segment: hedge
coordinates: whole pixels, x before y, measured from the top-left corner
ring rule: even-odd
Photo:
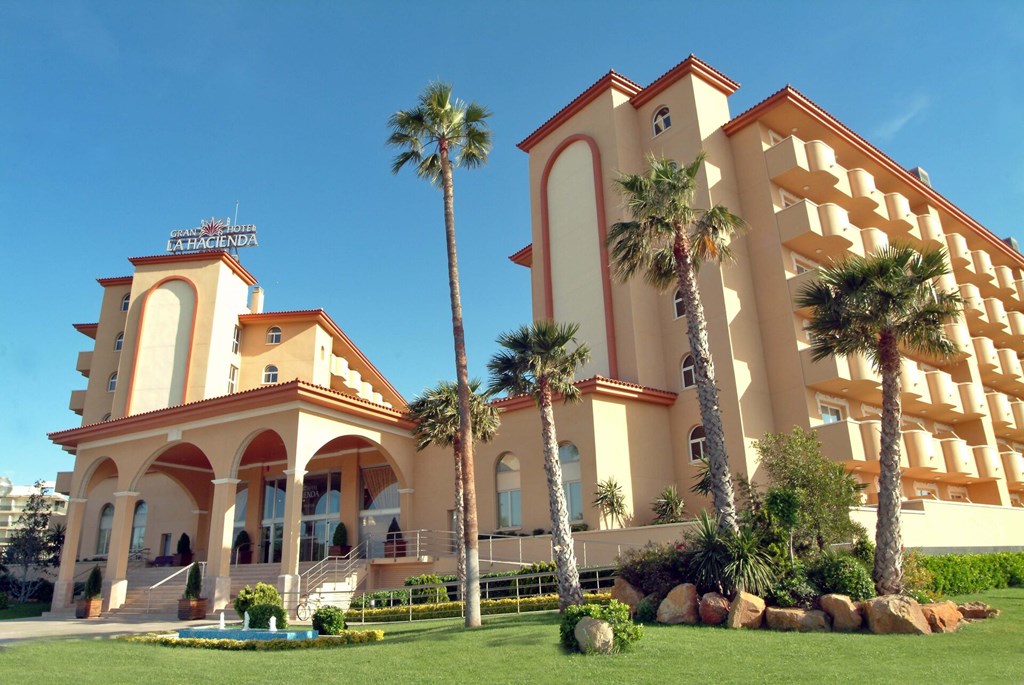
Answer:
[[[953,554],[920,557],[920,565],[935,575],[930,589],[941,595],[955,595],[976,593],[990,589],[1024,585],[1024,551],[1015,553]]]
[[[410,607],[400,607],[362,610],[350,609],[346,614],[346,620],[353,622],[380,622],[399,621],[416,620],[462,617],[462,602],[448,602],[439,604],[423,604]],[[558,594],[549,594],[524,598],[517,600],[513,599],[481,600],[481,615],[491,615],[550,610],[558,610]],[[584,594],[585,604],[608,604],[611,600],[611,593]]]
[[[312,639],[289,640],[285,639],[265,640],[248,640],[179,638],[167,636],[141,635],[127,635],[116,638],[127,642],[158,645],[170,647],[238,651],[280,651],[302,649],[327,649],[356,644],[361,644],[382,641],[385,633],[379,630],[366,630],[364,631],[347,631],[337,635],[319,637]]]

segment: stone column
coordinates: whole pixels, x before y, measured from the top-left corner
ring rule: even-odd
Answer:
[[[85,507],[87,500],[80,498],[70,498],[67,512],[65,537],[58,576],[54,588],[54,592],[51,604],[51,611],[56,612],[70,606],[73,599],[74,576],[84,517]]]
[[[230,478],[213,479],[214,489],[213,500],[210,516],[208,540],[207,567],[204,582],[204,594],[208,599],[211,610],[219,610],[229,605],[231,586],[230,573],[231,549],[234,520],[235,497],[240,479]]]
[[[114,515],[106,568],[104,575],[104,586],[102,612],[120,607],[125,601],[128,586],[127,575],[127,565],[130,546],[135,503],[140,493],[129,491],[115,492]]]
[[[285,608],[290,614],[299,601],[299,539],[301,532],[301,513],[303,482],[306,471],[302,469],[289,469],[282,472],[288,477],[285,502],[285,510],[282,554],[278,587],[283,599]]]

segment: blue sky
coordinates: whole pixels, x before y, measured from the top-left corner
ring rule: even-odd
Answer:
[[[471,374],[483,376],[497,334],[530,320],[528,272],[505,259],[530,241],[527,156],[514,145],[611,68],[645,86],[692,52],[743,85],[730,101],[735,115],[789,82],[904,165],[925,167],[937,189],[995,233],[1024,239],[1019,212],[1024,203],[1024,136],[1020,135],[1024,74],[1024,2],[844,3],[676,2],[391,2],[0,2],[0,251],[9,294],[2,304],[7,333],[0,341],[0,433],[7,447],[0,457],[0,473],[22,484],[72,468],[72,458],[47,441],[46,432],[76,426],[80,419],[67,409],[71,390],[86,387],[74,364],[91,343],[70,324],[97,320],[101,291],[94,278],[131,274],[128,257],[162,253],[168,230],[193,227],[204,217],[232,215],[239,200],[238,222],[258,224],[261,247],[242,253],[242,262],[264,285],[271,311],[324,307],[407,399],[439,379],[454,377],[440,193],[410,173],[390,175],[385,121],[394,110],[411,107],[424,85],[438,79],[454,82],[456,95],[488,105],[495,144],[487,167],[456,175],[456,213]]]

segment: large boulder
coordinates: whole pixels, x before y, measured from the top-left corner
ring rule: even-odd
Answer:
[[[629,606],[631,615],[635,615],[638,605],[645,595],[627,581],[620,577],[616,577],[611,592],[611,598]]]
[[[700,621],[699,610],[699,599],[696,586],[690,583],[684,583],[674,587],[660,604],[657,611],[657,622],[665,624],[682,624],[695,625]]]
[[[734,629],[739,628],[748,628],[755,629],[760,628],[763,622],[765,607],[764,600],[750,593],[740,591],[732,601],[727,621],[727,626]]]
[[[962,619],[961,614],[956,604],[950,601],[929,604],[921,605],[922,612],[933,633],[947,633],[956,631]]]
[[[821,597],[819,601],[821,607],[832,620],[832,630],[840,632],[851,632],[859,630],[863,623],[863,615],[859,605],[854,603],[848,596],[837,594],[828,594]]]
[[[723,625],[729,616],[730,608],[729,601],[723,596],[716,592],[708,592],[701,597],[698,609],[701,621],[707,625]]]
[[[602,653],[607,654],[611,653],[614,643],[614,635],[609,622],[585,616],[580,619],[575,628],[574,635],[581,651],[586,654],[595,653]]]
[[[866,602],[866,615],[868,626],[872,633],[880,634],[899,633],[922,634],[931,634],[931,629],[919,605],[914,599],[900,595],[885,595],[873,599]]]
[[[806,610],[798,608],[789,608],[767,607],[765,611],[765,619],[768,628],[774,630],[808,632],[830,632],[830,624],[828,616],[824,611],[816,610]]]
[[[999,615],[1000,611],[991,607],[984,602],[976,601],[958,605],[958,610],[964,619],[985,619]]]

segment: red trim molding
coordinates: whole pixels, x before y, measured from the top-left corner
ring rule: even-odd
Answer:
[[[572,144],[579,141],[585,142],[591,151],[599,246],[600,266],[608,354],[609,374],[613,377],[618,376],[617,363],[617,353],[609,259],[606,243],[607,229],[600,149],[593,138],[584,134],[574,134],[565,139],[557,146],[548,159],[543,170],[540,181],[541,225],[543,261],[544,306],[546,318],[553,319],[553,296],[547,185],[550,172],[561,153]]]
[[[648,102],[665,89],[683,77],[692,74],[728,96],[737,91],[740,84],[721,73],[692,54],[672,69],[657,79],[631,98],[630,103],[634,108],[638,108]]]
[[[133,281],[133,276],[123,276],[121,277],[97,278],[96,280],[103,288],[115,286],[131,285]]]
[[[73,324],[73,328],[77,331],[95,340],[98,327],[98,323],[79,323],[77,324]]]
[[[573,383],[584,396],[592,394],[664,406],[671,406],[675,401],[678,395],[674,392],[657,389],[599,376],[596,376]],[[514,411],[528,407],[536,407],[534,399],[531,395],[520,395],[493,401],[491,404],[503,412]],[[555,401],[561,400],[560,395]]]
[[[508,257],[510,261],[518,265],[530,268],[532,267],[533,245],[531,243]]]

